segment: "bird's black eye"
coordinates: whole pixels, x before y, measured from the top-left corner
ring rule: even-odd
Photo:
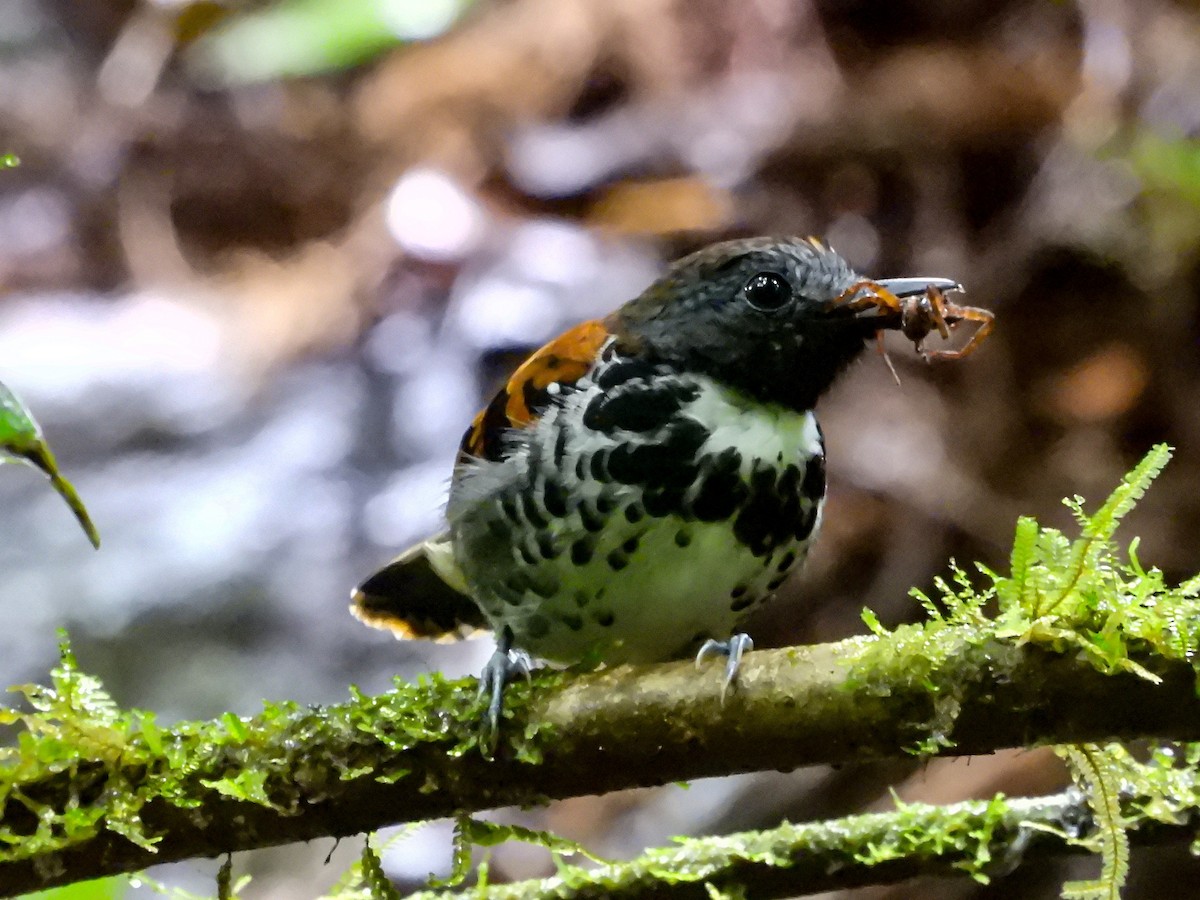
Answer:
[[[772,311],[779,310],[790,302],[793,297],[792,289],[786,278],[776,273],[767,272],[757,274],[748,281],[742,291],[748,303],[753,307],[762,311]]]

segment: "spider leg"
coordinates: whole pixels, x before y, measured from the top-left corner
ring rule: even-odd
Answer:
[[[834,301],[835,305],[845,305],[854,310],[874,308],[890,313],[898,313],[901,309],[901,301],[890,291],[873,281],[869,280],[861,280],[853,284],[848,288]],[[863,296],[857,296],[864,292]]]
[[[883,331],[879,329],[876,333],[877,352],[882,357],[888,368],[897,386],[901,386],[901,380],[885,347],[883,336]]]
[[[994,328],[995,319],[994,314],[987,310],[973,307],[962,307],[947,303],[944,314],[956,324],[961,321],[971,321],[979,324],[964,347],[954,350],[945,350],[927,351],[925,355],[927,359],[939,359],[954,360],[961,359],[973,353]]]
[[[945,318],[945,310],[947,305],[942,291],[932,286],[927,289],[925,301],[928,305],[929,318],[941,336],[943,340],[948,340],[950,336],[950,331]]]

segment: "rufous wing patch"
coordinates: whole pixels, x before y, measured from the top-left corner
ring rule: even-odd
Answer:
[[[460,449],[465,456],[496,461],[502,456],[502,437],[507,430],[526,427],[536,421],[553,400],[551,385],[568,386],[580,380],[594,366],[599,350],[613,334],[602,320],[591,320],[574,327],[548,343],[527,358],[484,410],[477,415],[464,436]]]

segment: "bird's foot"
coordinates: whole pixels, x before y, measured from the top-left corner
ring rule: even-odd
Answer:
[[[726,657],[725,677],[722,685],[721,700],[723,704],[727,691],[736,681],[744,653],[753,649],[753,641],[747,633],[736,633],[727,641],[708,640],[699,648],[695,661],[698,668],[708,656],[719,655]]]
[[[506,685],[516,676],[523,676],[527,681],[531,680],[531,664],[529,656],[522,651],[515,651],[511,648],[512,634],[506,629],[499,639],[496,649],[485,665],[478,682],[478,697],[490,699],[483,723],[484,744],[490,753],[495,748],[503,711],[503,695]]]

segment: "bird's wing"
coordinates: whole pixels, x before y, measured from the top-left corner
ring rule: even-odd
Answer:
[[[590,320],[575,326],[533,353],[514,373],[488,406],[477,415],[463,437],[460,449],[464,458],[500,461],[503,457],[503,437],[509,430],[527,427],[539,418],[555,397],[555,392],[578,382],[593,366],[601,347],[614,336],[602,320]]]
[[[472,600],[453,555],[448,531],[406,550],[361,584],[352,596],[351,612],[366,624],[391,630],[399,638],[427,638],[444,641],[457,639],[488,625],[476,603]],[[614,336],[604,322],[592,319],[569,330],[531,355],[515,372],[490,404],[475,417],[460,446],[462,460],[485,465],[503,461],[503,435],[514,429],[524,428],[536,421],[562,390],[575,384],[590,371],[602,346]]]
[[[457,640],[489,627],[479,608],[468,594],[460,571],[454,562],[447,531],[408,549],[363,582],[352,594],[351,612],[367,625],[392,631],[400,639],[424,638],[441,642]]]

